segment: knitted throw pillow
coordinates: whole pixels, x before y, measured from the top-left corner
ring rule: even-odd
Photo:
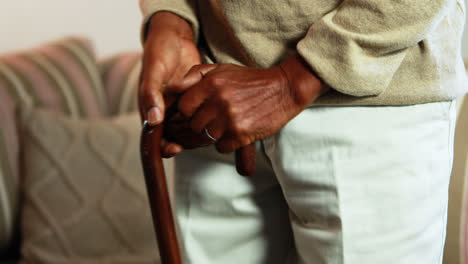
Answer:
[[[24,205],[22,211],[22,230],[23,238],[21,263],[45,263],[49,264],[62,263],[72,264],[77,263],[106,263],[119,264],[160,263],[150,213],[139,155],[139,135],[141,126],[139,116],[135,113],[110,120],[92,120],[88,121],[69,118],[56,113],[43,110],[34,110],[22,123],[22,133],[24,156]]]
[[[17,221],[19,172],[18,157],[20,143],[18,137],[15,112],[17,108],[28,108],[39,106],[77,117],[97,117],[105,115],[108,111],[107,103],[100,74],[92,45],[87,39],[71,37],[42,45],[37,48],[15,53],[0,55],[0,252],[7,247],[13,235],[14,226]]]

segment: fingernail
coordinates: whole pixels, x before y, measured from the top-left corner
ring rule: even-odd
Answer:
[[[182,152],[182,149],[181,148],[177,148],[174,152],[174,155],[178,154]]]
[[[183,150],[178,150],[174,151],[172,153],[168,154],[168,157],[166,158],[173,158],[174,157],[182,151]]]
[[[178,146],[174,146],[172,149],[172,156],[174,156],[182,152],[183,150],[183,148],[182,147],[177,145]]]
[[[152,107],[147,113],[147,120],[150,125],[155,125],[159,124],[162,120],[162,116],[161,111],[158,107]]]

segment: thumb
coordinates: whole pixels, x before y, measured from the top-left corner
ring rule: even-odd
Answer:
[[[147,121],[149,125],[154,126],[160,124],[164,119],[165,106],[164,99],[162,93],[163,82],[153,78],[147,74],[146,75],[144,70],[141,75],[140,82],[138,97],[138,102],[140,114],[142,121]]]

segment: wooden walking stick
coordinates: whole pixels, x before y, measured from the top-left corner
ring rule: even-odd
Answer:
[[[142,131],[140,148],[141,152],[141,156],[148,196],[151,210],[154,229],[157,239],[162,264],[181,264],[181,258],[176,235],[175,223],[173,217],[166,181],[163,163],[160,150],[160,144],[163,132],[162,125],[150,127],[146,122]]]
[[[156,235],[162,264],[181,264],[181,257],[176,234],[175,223],[170,202],[166,180],[162,158],[161,159],[160,145],[163,133],[163,124],[152,128],[146,122],[142,131],[140,148],[141,152],[141,156],[148,196],[150,204],[154,228]],[[236,151],[236,168],[239,173],[246,176],[251,175],[255,172],[255,146],[252,144]]]

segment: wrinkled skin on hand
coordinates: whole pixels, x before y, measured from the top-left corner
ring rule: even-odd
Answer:
[[[139,93],[139,106],[142,119],[154,126],[164,121],[167,108],[173,106],[175,115],[168,116],[165,122],[164,138],[161,143],[161,153],[163,157],[171,157],[186,148],[194,148],[216,143],[205,134],[204,129],[217,139],[216,146],[220,152],[229,152],[275,133],[325,91],[320,81],[310,70],[304,61],[296,54],[278,66],[267,69],[259,69],[226,64],[201,65],[200,56],[194,41],[191,27],[185,20],[170,12],[158,12],[152,17],[144,47],[142,72]]]
[[[170,104],[175,99],[170,96],[163,96],[165,90],[167,86],[181,79],[192,66],[200,64],[200,55],[194,42],[192,30],[190,26],[185,20],[170,12],[159,12],[152,16],[148,29],[146,41],[144,45],[143,60],[143,67],[140,80],[139,95],[139,108],[142,120],[147,120],[150,125],[156,125],[162,122],[165,114],[166,104]],[[177,144],[172,144],[163,139],[161,147],[163,157],[169,157],[182,150],[181,146]]]
[[[183,79],[168,87],[167,92],[181,95],[177,105],[180,114],[174,122],[166,122],[166,134],[175,135],[170,139],[185,148],[192,148],[210,143],[204,132],[205,127],[213,137],[217,138],[216,147],[221,153],[226,153],[247,145],[257,140],[263,139],[277,132],[325,91],[319,79],[312,74],[305,63],[297,56],[293,56],[281,65],[267,69],[259,69],[226,64],[198,65],[193,67]],[[199,134],[192,134],[189,130]]]

